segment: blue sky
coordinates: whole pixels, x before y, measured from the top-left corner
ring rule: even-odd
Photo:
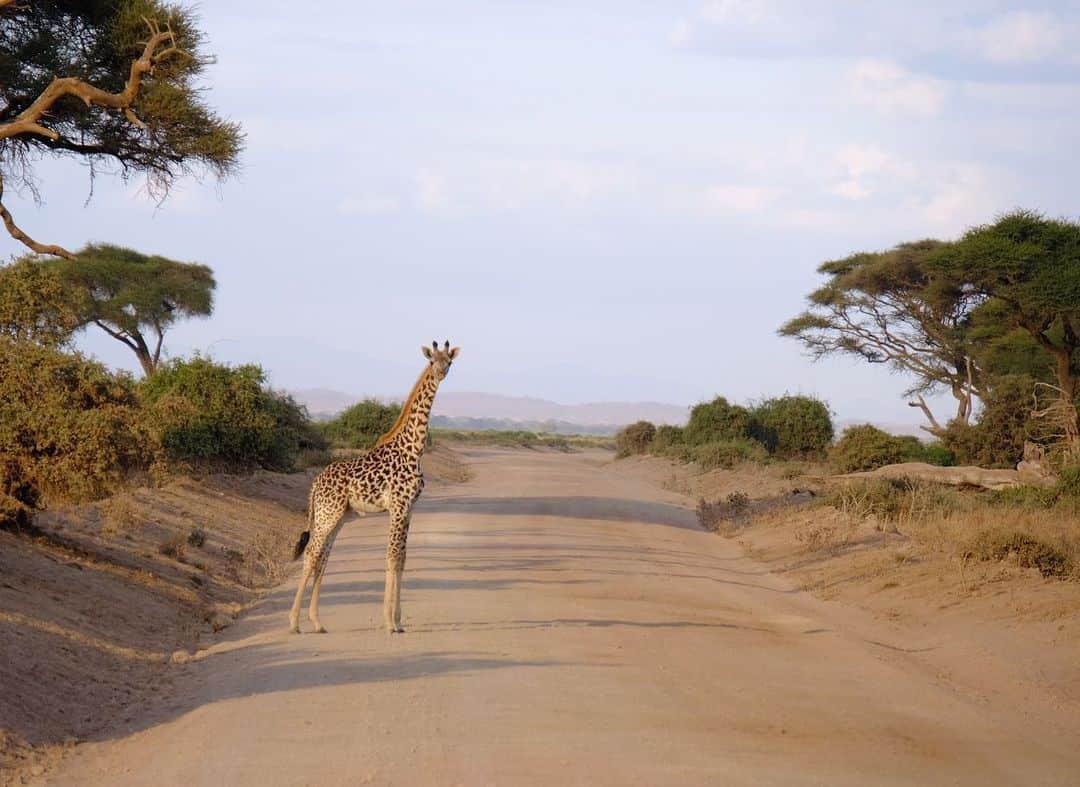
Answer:
[[[182,183],[160,207],[147,198],[142,182],[99,178],[89,205],[87,171],[72,162],[48,162],[39,167],[44,206],[9,196],[17,219],[34,237],[75,247],[95,239],[212,265],[219,283],[215,316],[175,328],[166,344],[173,355],[201,348],[226,361],[257,360],[276,385],[388,394],[407,390],[421,363],[419,344],[447,337],[465,348],[447,387],[578,401],[647,399],[686,404],[719,392],[739,401],[788,391],[820,394],[844,418],[917,421],[899,395],[905,380],[883,370],[845,361],[810,364],[794,343],[774,336],[778,325],[799,311],[821,261],[925,236],[948,237],[1017,205],[1075,217],[1080,129],[1080,15],[1075,4],[834,2],[743,0],[654,3],[626,1],[569,3],[326,2],[311,4],[214,2],[200,7],[211,50],[219,57],[207,80],[213,105],[245,126],[249,141],[240,176],[224,183]],[[91,333],[82,345],[114,366],[132,366],[124,347]]]

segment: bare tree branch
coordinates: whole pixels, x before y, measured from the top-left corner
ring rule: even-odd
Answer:
[[[191,56],[175,46],[175,37],[168,25],[163,31],[156,21],[143,17],[151,33],[140,56],[133,61],[125,87],[117,93],[111,93],[74,77],[56,77],[34,101],[10,122],[0,124],[0,141],[26,135],[39,136],[55,144],[63,142],[62,135],[44,125],[51,107],[64,96],[78,97],[88,106],[96,106],[122,112],[128,121],[141,129],[147,128],[133,110],[144,76],[152,73],[156,64],[169,57],[176,55]],[[61,246],[37,242],[18,227],[9,212],[0,201],[0,216],[11,236],[35,252],[74,259],[75,255]],[[0,9],[12,4],[16,0],[0,0]],[[0,182],[0,199],[2,201],[2,182]]]
[[[921,394],[916,394],[916,401],[909,402],[908,406],[921,409],[925,416],[930,422],[931,426],[921,426],[920,428],[937,437],[943,436],[946,430],[940,425]]]
[[[106,324],[99,320],[94,320],[94,324],[96,325],[112,337],[122,342],[131,349],[137,352],[139,348],[137,344],[132,340],[126,332],[113,330]]]
[[[0,173],[0,216],[10,236],[22,243],[33,251],[42,254],[62,257],[68,259],[75,259],[75,255],[64,247],[53,244],[42,244],[30,237],[16,225],[12,216],[2,201],[3,195],[3,177]]]

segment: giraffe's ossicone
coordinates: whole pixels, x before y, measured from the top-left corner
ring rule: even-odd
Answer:
[[[300,609],[308,580],[314,578],[308,616],[316,632],[326,632],[318,617],[319,595],[323,576],[333,543],[346,512],[350,508],[360,514],[388,511],[390,515],[390,529],[387,553],[384,617],[389,632],[402,632],[400,595],[412,506],[423,489],[423,476],[419,462],[426,444],[431,410],[439,384],[446,376],[460,350],[446,342],[442,349],[434,341],[431,347],[423,347],[422,351],[428,363],[408,397],[394,426],[380,438],[372,450],[357,458],[330,464],[314,480],[309,494],[308,526],[296,544],[295,559],[304,556],[304,564],[297,592],[290,613],[290,630],[298,633]]]

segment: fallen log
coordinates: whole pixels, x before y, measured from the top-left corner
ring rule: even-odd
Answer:
[[[917,462],[907,462],[883,466],[871,471],[859,472],[830,476],[828,480],[835,481],[880,478],[911,478],[958,487],[968,486],[992,490],[1004,489],[1024,485],[1045,485],[1054,481],[1045,477],[1006,469],[989,469],[971,466],[944,467]]]

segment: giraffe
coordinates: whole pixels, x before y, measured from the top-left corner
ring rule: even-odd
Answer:
[[[425,485],[419,462],[427,439],[430,412],[439,384],[446,376],[461,348],[451,348],[448,340],[441,350],[436,341],[421,350],[428,363],[413,388],[392,428],[380,438],[370,451],[357,458],[331,463],[313,481],[309,496],[308,525],[296,544],[294,559],[305,556],[300,582],[289,616],[290,630],[299,634],[299,614],[308,579],[313,578],[308,617],[317,633],[326,633],[318,617],[319,593],[328,558],[345,512],[350,508],[361,515],[385,511],[390,513],[390,528],[386,560],[386,573],[383,611],[386,629],[391,633],[402,633],[400,593],[412,507]]]

